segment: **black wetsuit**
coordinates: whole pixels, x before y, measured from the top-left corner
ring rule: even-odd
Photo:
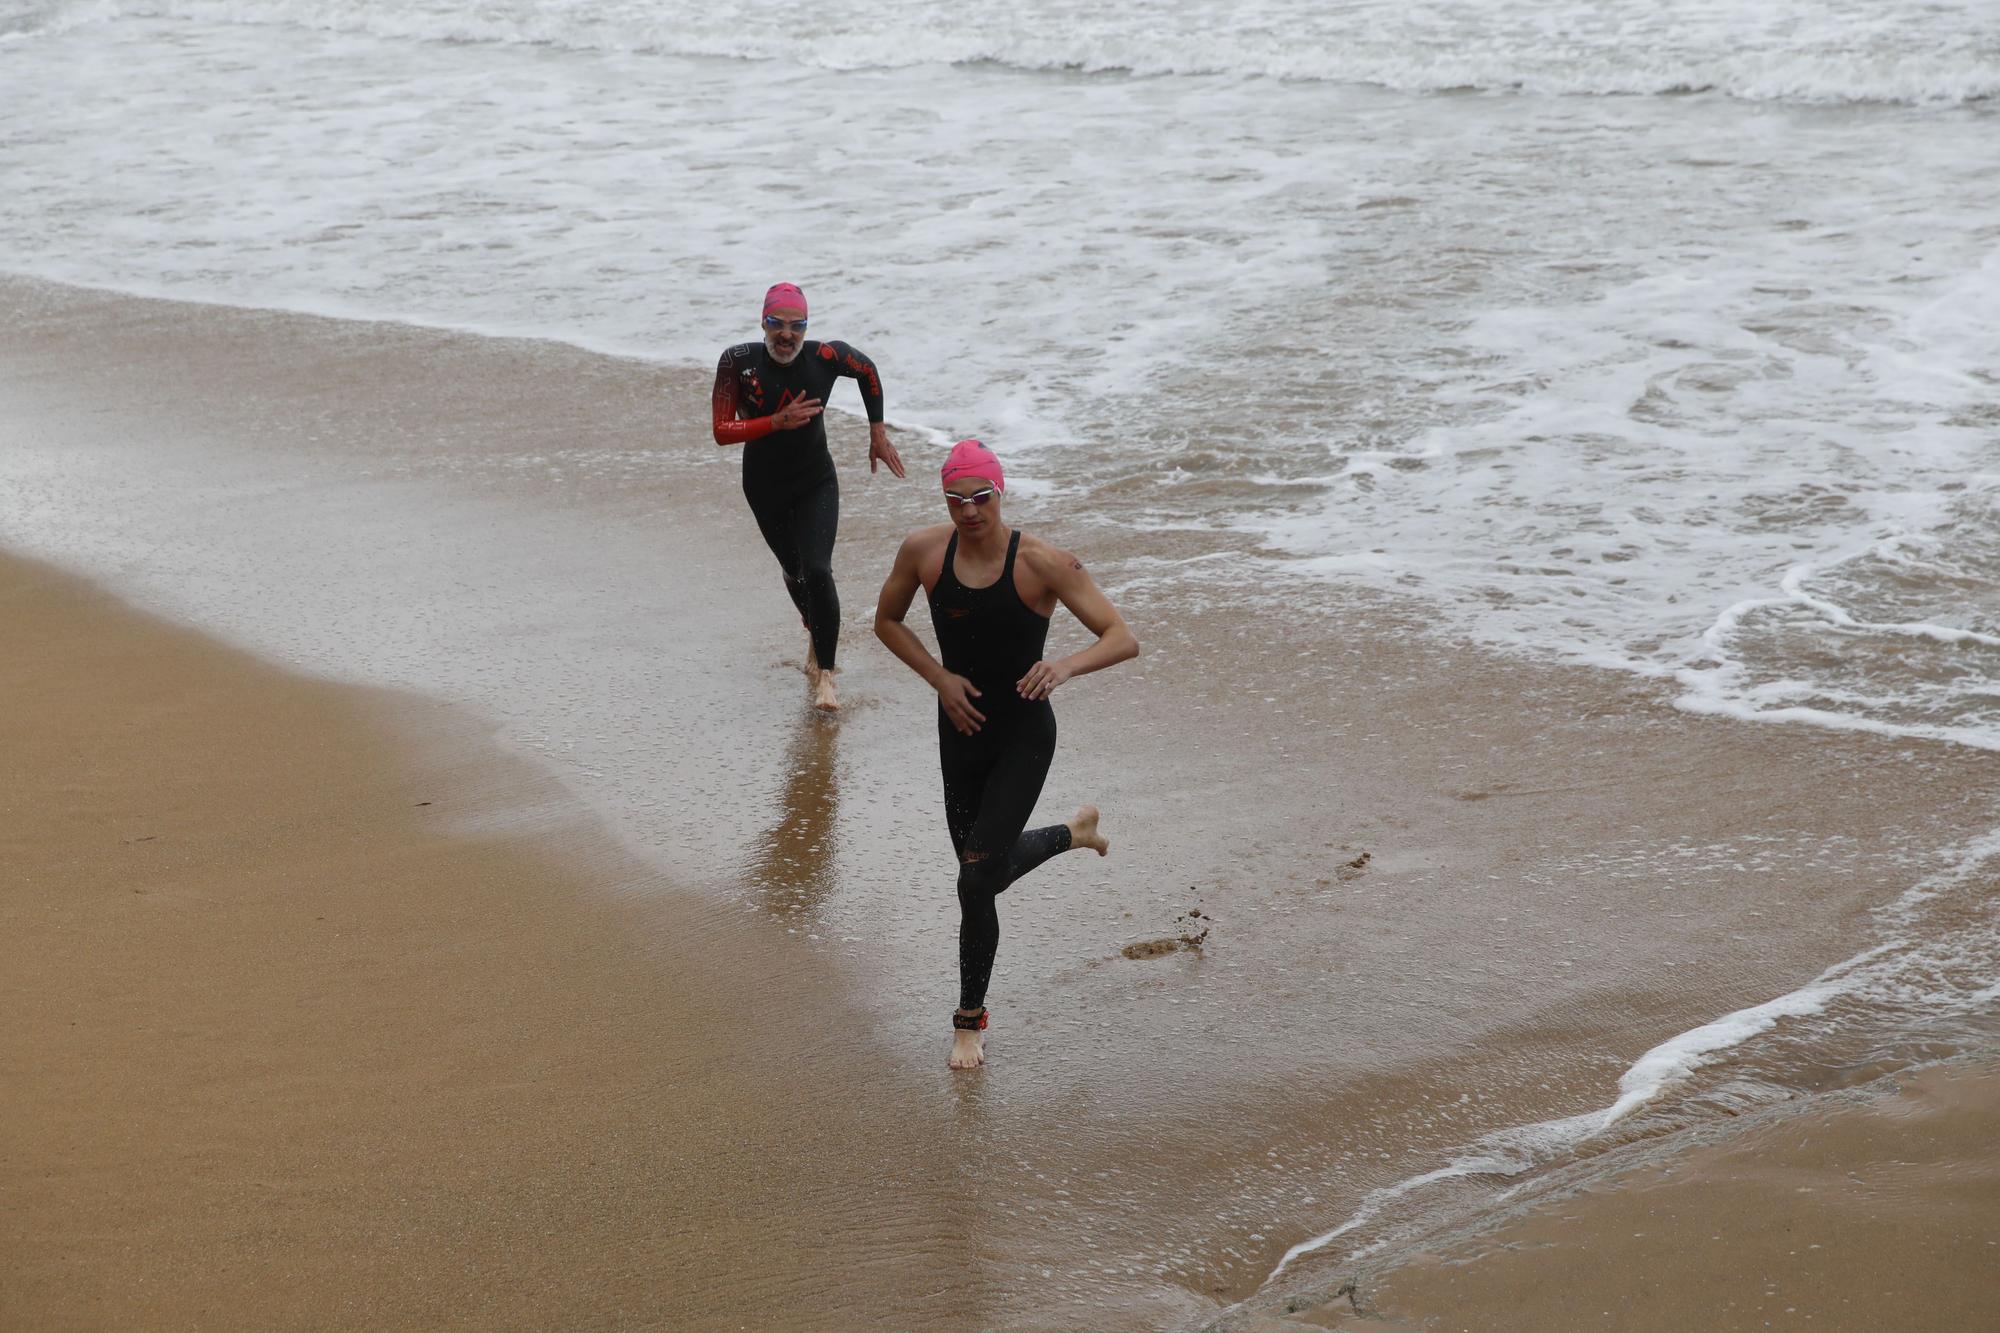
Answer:
[[[727,348],[719,361],[713,394],[714,429],[717,441],[743,443],[743,489],[764,539],[781,565],[785,586],[811,633],[815,657],[821,667],[834,668],[840,615],[831,562],[839,509],[838,483],[822,415],[790,430],[773,429],[767,418],[794,400],[816,398],[825,403],[839,377],[856,379],[870,423],[883,421],[883,399],[877,370],[869,358],[844,343],[806,340],[790,364],[777,364],[760,341]]]
[[[954,531],[946,549],[942,570],[928,599],[944,668],[969,679],[980,694],[970,702],[987,720],[970,736],[958,731],[940,706],[939,743],[948,828],[960,865],[957,888],[962,910],[960,942],[961,1009],[982,1007],[998,944],[997,894],[1050,857],[1070,848],[1070,830],[1063,824],[1023,831],[1039,795],[1055,749],[1057,727],[1049,700],[1023,700],[1015,685],[1043,655],[1049,621],[1022,602],[1013,579],[1021,533],[1011,533],[1004,568],[994,585],[971,589],[957,580],[954,567],[959,535]]]

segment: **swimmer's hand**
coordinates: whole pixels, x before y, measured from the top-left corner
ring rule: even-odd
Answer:
[[[946,672],[935,686],[942,707],[954,727],[963,734],[970,735],[978,731],[986,717],[972,705],[969,697],[978,697],[981,693],[966,677]]]
[[[871,423],[869,457],[871,475],[877,470],[878,461],[887,465],[894,476],[902,479],[906,474],[898,452],[890,441],[886,426],[882,423]]]
[[[1025,699],[1034,700],[1047,698],[1054,689],[1069,680],[1073,673],[1062,664],[1038,661],[1017,684],[1017,692]]]
[[[815,398],[802,398],[785,405],[772,415],[773,429],[788,430],[802,426],[822,412],[822,400]]]

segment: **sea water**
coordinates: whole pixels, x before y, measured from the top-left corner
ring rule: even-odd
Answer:
[[[1015,5],[968,16],[878,0],[837,7],[189,1],[0,5],[6,127],[0,261],[16,272],[155,294],[547,336],[699,366],[750,326],[762,285],[780,275],[807,286],[820,324],[893,366],[894,418],[984,439],[1058,486],[1122,481],[1118,498],[1153,519],[1249,531],[1277,571],[1415,592],[1480,642],[1681,679],[1688,707],[2000,745],[1991,672],[1956,669],[1995,648],[2000,320],[2000,14],[1981,4]]]
[[[0,269],[150,295],[545,337],[698,369],[753,330],[763,286],[786,278],[811,293],[815,332],[860,344],[886,368],[891,419],[932,440],[979,434],[1041,493],[1140,527],[1214,533],[1219,556],[1179,572],[1234,597],[1298,597],[1316,587],[1373,588],[1426,606],[1442,635],[1538,660],[1586,664],[1665,681],[1681,708],[1767,724],[1856,730],[2000,750],[2000,9],[1979,0],[1608,0],[1604,3],[1021,3],[964,11],[901,0],[853,0],[840,6],[326,0],[0,3]],[[1473,1148],[1443,1173],[1527,1161],[1609,1126],[1736,1044],[1867,997],[1877,1013],[1990,1013],[2000,960],[1991,914],[1937,903],[1984,890],[1999,843],[1937,847],[1858,954],[1803,990],[1673,1039],[1636,1065],[1604,1111]],[[78,539],[75,507],[38,505],[0,487],[0,532],[30,550],[115,572],[118,538]]]

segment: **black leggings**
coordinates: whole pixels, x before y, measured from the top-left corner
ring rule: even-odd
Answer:
[[[940,713],[940,754],[948,827],[960,864],[956,887],[962,910],[960,938],[961,1009],[973,1010],[983,1006],[1000,935],[995,899],[1016,880],[1071,845],[1069,829],[1064,823],[1023,831],[1042,788],[1054,752],[1057,729],[1052,708],[1045,700],[992,711],[979,733],[963,735]]]
[[[748,496],[759,530],[781,566],[786,590],[806,623],[819,667],[834,669],[840,621],[840,607],[831,564],[839,513],[838,477],[829,469],[822,480],[808,489],[777,500]]]

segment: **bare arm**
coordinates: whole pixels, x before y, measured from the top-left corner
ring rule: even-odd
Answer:
[[[985,718],[970,701],[980,693],[966,678],[949,672],[903,621],[921,585],[921,562],[925,545],[920,532],[904,540],[878,597],[874,627],[877,636],[889,650],[937,691],[941,705],[954,726],[965,735],[977,731]]]
[[[1064,551],[1045,547],[1034,556],[1034,568],[1074,616],[1097,637],[1093,644],[1056,662],[1040,661],[1017,683],[1017,692],[1029,699],[1045,698],[1058,686],[1075,676],[1092,673],[1138,656],[1139,644],[1125,621],[1079,560]]]
[[[874,627],[877,637],[903,662],[933,686],[945,670],[903,621],[921,584],[919,569],[919,537],[913,533],[901,545],[878,597]]]

